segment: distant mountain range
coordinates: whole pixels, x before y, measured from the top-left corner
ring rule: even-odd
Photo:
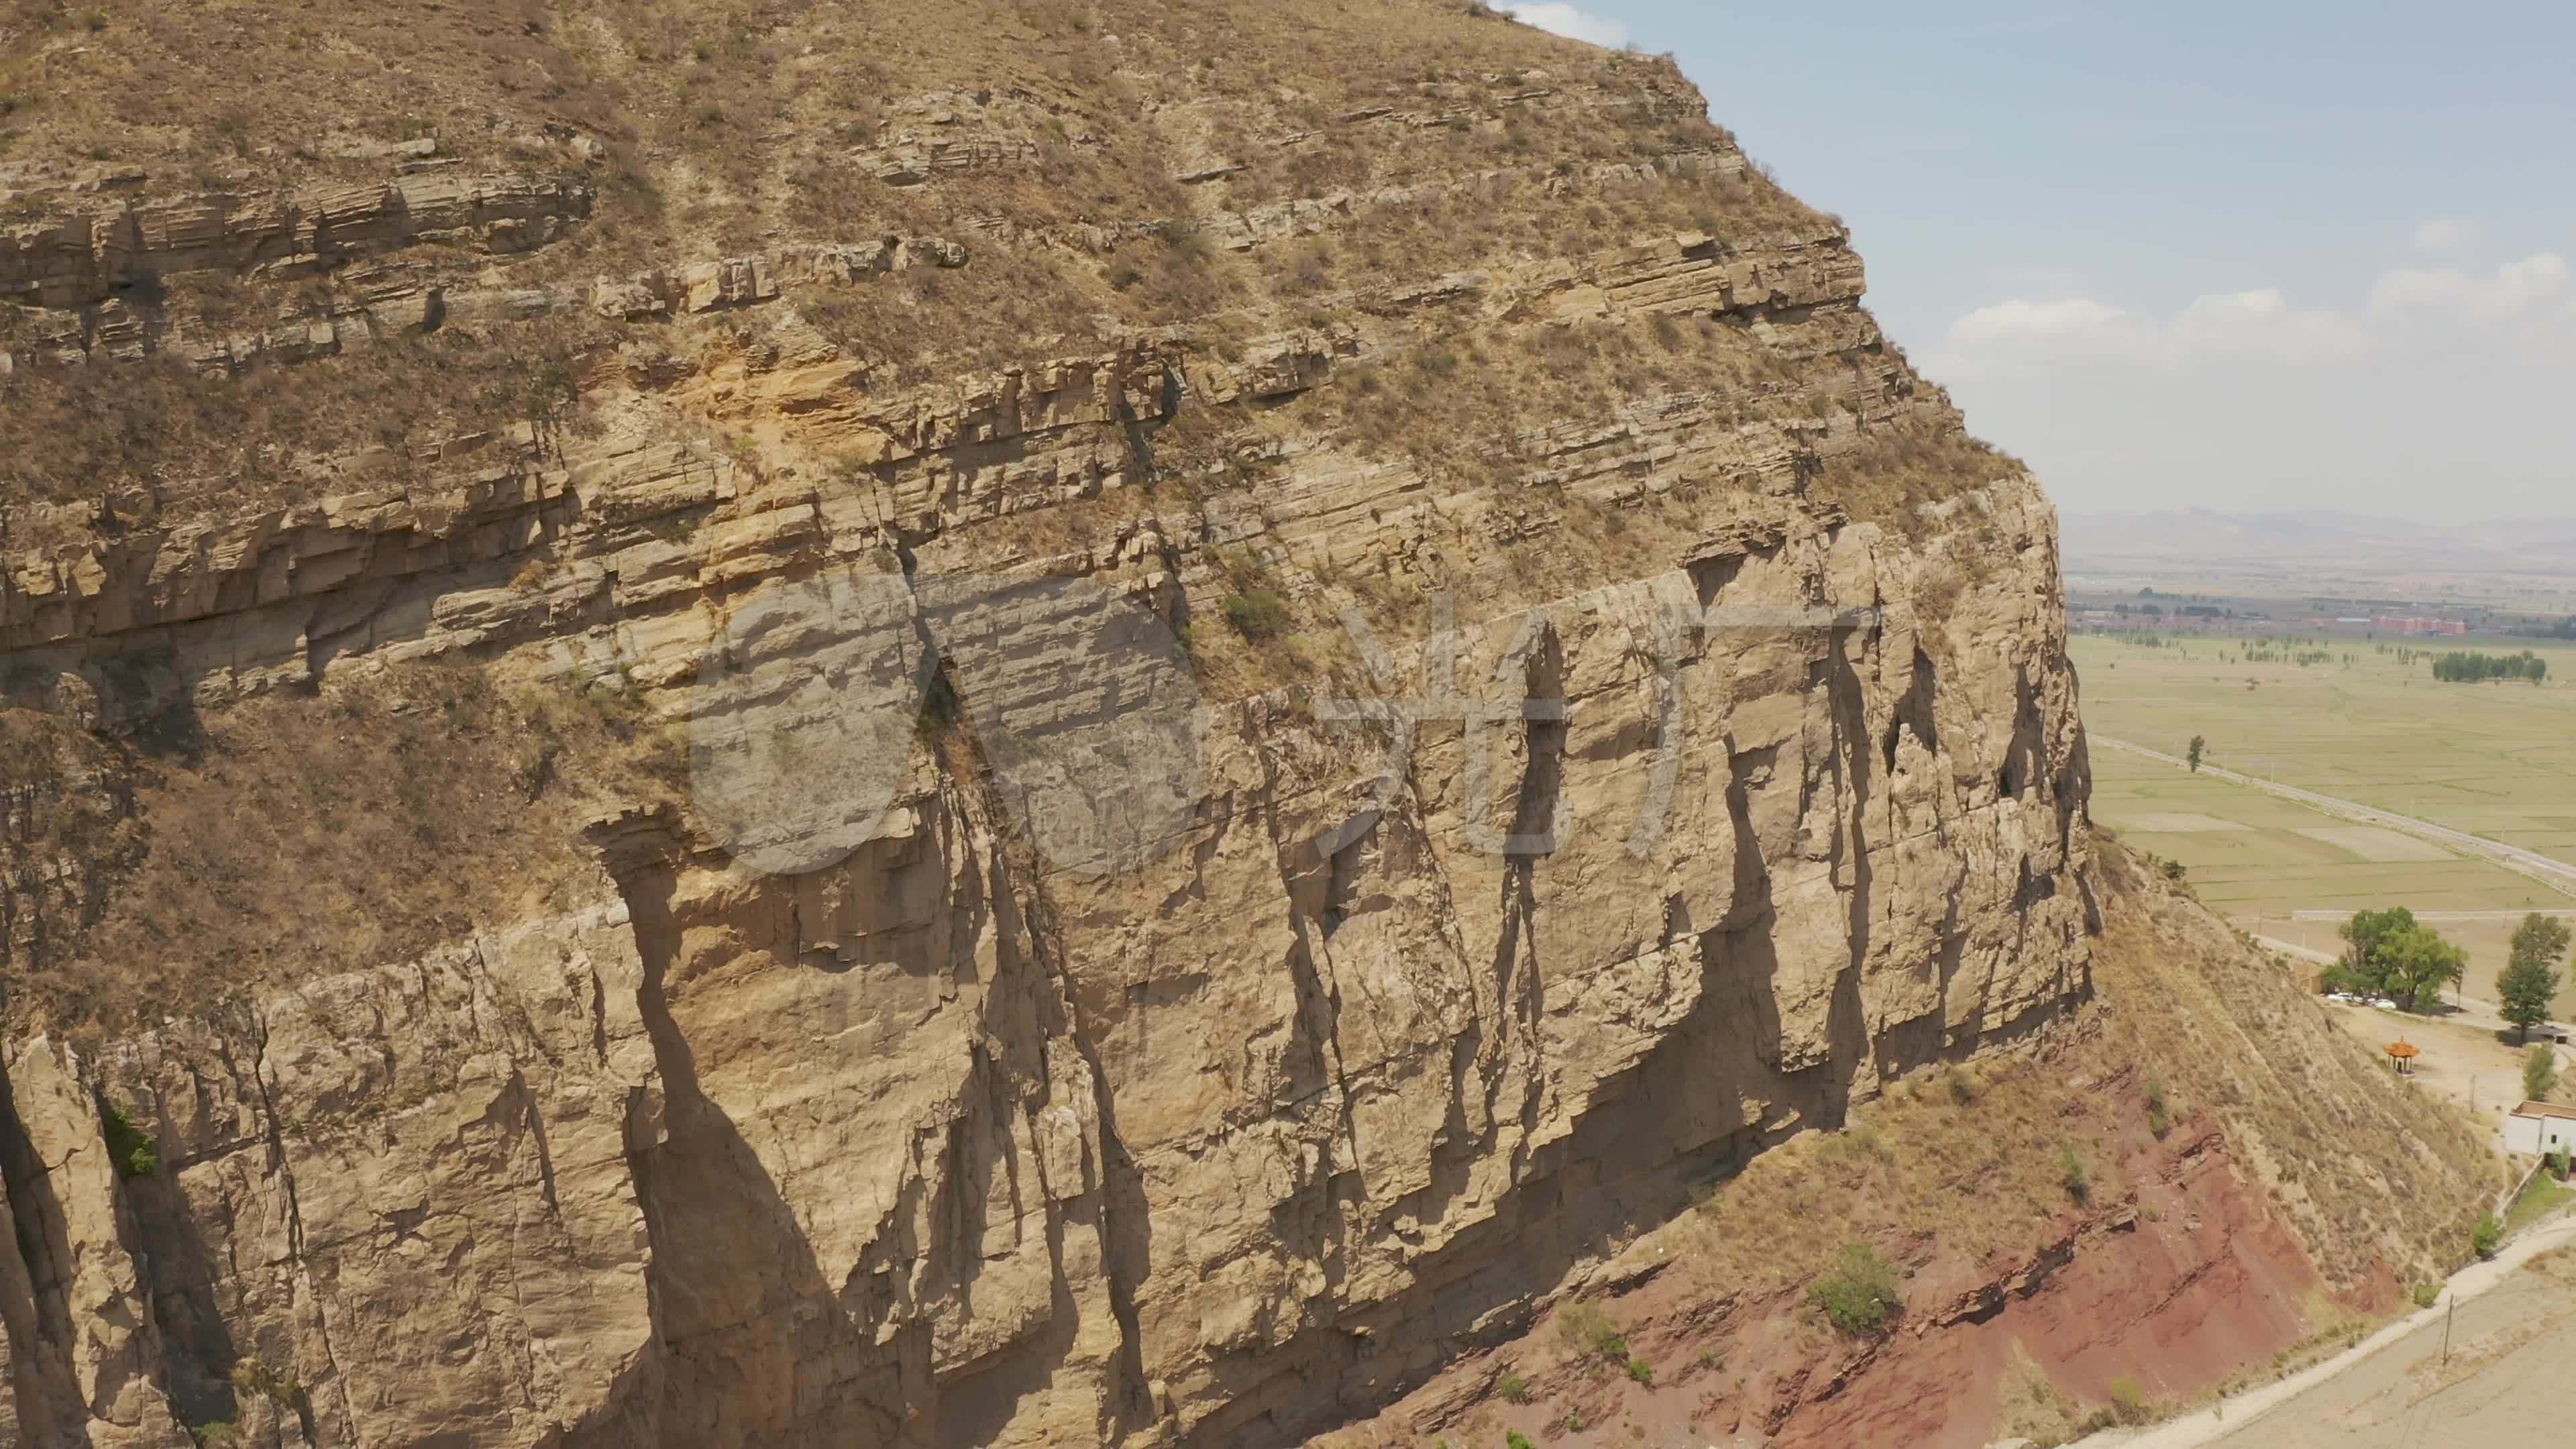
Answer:
[[[2060,518],[2065,566],[2070,573],[2118,573],[2205,569],[2234,574],[2261,572],[2343,579],[2436,575],[2504,575],[2576,578],[2576,518],[2531,518],[2455,524],[2431,524],[2329,511],[2230,514],[2191,509],[2137,514],[2066,513]]]

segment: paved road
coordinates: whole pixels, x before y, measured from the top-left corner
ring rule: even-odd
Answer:
[[[2548,856],[2408,816],[2325,795],[2204,763],[2200,773],[2296,802],[2338,818],[2390,829],[2495,863],[2561,891],[2576,894],[2576,867]],[[2189,770],[2186,759],[2127,742],[2096,735],[2092,742]]]

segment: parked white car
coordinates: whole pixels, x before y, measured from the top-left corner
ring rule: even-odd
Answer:
[[[2392,999],[2383,997],[2372,1000],[2371,1005],[2382,1010],[2395,1010],[2399,1004]]]

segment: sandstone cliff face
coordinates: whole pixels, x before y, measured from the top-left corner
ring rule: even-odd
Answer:
[[[1492,803],[1558,837],[1548,852],[1493,853],[1458,798],[1466,741],[1431,730],[1396,801],[1335,852],[1316,847],[1367,810],[1347,740],[1267,695],[1213,710],[1187,838],[1144,868],[1093,880],[1046,867],[974,774],[921,767],[890,831],[822,871],[764,877],[633,820],[602,830],[622,893],[593,910],[512,925],[416,962],[314,980],[209,1022],[149,1032],[87,1060],[31,1048],[62,1091],[17,1102],[37,1160],[87,1163],[30,1183],[89,1227],[36,1281],[105,1259],[127,1277],[119,1354],[167,1367],[122,1382],[197,1421],[249,1422],[226,1365],[254,1361],[296,1386],[282,1442],[408,1442],[443,1430],[498,1444],[592,1431],[608,1442],[843,1442],[855,1421],[889,1442],[1278,1441],[1372,1402],[1519,1312],[1612,1231],[1672,1210],[1686,1177],[1823,1122],[1901,1071],[2024,1031],[2085,990],[2078,745],[2055,643],[2045,515],[2020,513],[2027,569],[1932,627],[1909,616],[1924,566],[1848,525],[1760,544],[1546,610],[1517,676],[1563,691],[1573,718],[1508,742]],[[1629,849],[1660,726],[1649,609],[1715,589],[1730,601],[1893,601],[1878,626],[1700,643],[1675,680],[1684,718],[1671,820],[1643,859]],[[163,1169],[122,1184],[103,1165],[92,1090],[155,1126]],[[1512,639],[1470,629],[1471,679]]]
[[[1289,1443],[1385,1404],[1467,1349],[1509,1334],[1614,1236],[1672,1215],[1693,1183],[1845,1113],[1912,1069],[2028,1037],[2088,996],[2086,774],[2047,503],[1877,336],[1846,235],[1755,176],[1670,70],[1434,7],[1388,6],[1386,39],[1470,48],[1466,62],[1369,105],[1195,91],[1186,10],[1117,15],[1119,106],[920,89],[833,163],[903,225],[635,258],[618,251],[607,175],[416,176],[340,192],[286,176],[264,202],[26,188],[59,213],[0,235],[0,284],[36,309],[10,354],[26,404],[219,382],[268,401],[380,374],[433,392],[497,349],[565,347],[560,366],[509,374],[556,402],[341,448],[241,445],[204,476],[134,471],[13,501],[0,623],[30,744],[13,756],[8,914],[20,1021],[0,1139],[16,1251],[0,1267],[17,1442],[175,1445],[217,1423],[261,1445]],[[423,662],[630,709],[688,735],[700,789],[596,798],[583,867],[532,894],[495,885],[472,921],[382,956],[210,950],[199,999],[130,1003],[115,1030],[43,1018],[50,974],[111,971],[82,946],[128,914],[160,803],[223,763],[169,764],[254,697],[292,725]],[[879,600],[891,630],[812,645],[827,704],[726,673],[761,612],[793,589]],[[989,207],[1140,125],[1165,176],[1106,216]],[[939,338],[948,288],[1006,318],[1014,290],[1112,310],[1015,339]],[[760,754],[779,826],[753,842],[706,788],[718,744]],[[323,282],[281,320],[184,301],[209,268],[249,287]],[[846,753],[798,754],[877,688],[905,708]],[[274,835],[325,880],[362,880],[320,815]],[[1188,685],[1142,769],[1102,730]],[[1141,618],[1184,642],[1157,665],[1102,643],[1102,618]],[[885,809],[798,814],[856,774],[883,778]],[[1500,241],[1454,235],[1459,218],[1514,209],[1559,218]],[[572,787],[535,746],[521,788],[548,808]],[[673,184],[720,189],[713,158],[653,156]],[[1282,195],[1270,147],[1337,183]],[[113,1114],[154,1138],[139,1165]]]

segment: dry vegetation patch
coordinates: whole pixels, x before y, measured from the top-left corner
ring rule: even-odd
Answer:
[[[102,873],[92,922],[22,963],[7,1005],[11,1017],[97,1030],[209,1009],[231,992],[259,983],[393,962],[483,925],[587,900],[607,887],[577,846],[581,825],[615,803],[658,799],[677,788],[685,754],[616,682],[507,687],[473,666],[411,665],[353,676],[309,697],[263,697],[208,718],[171,754],[124,753],[119,765],[133,779],[131,820],[9,845],[13,866],[59,850]],[[26,770],[23,754],[11,760],[18,790],[61,814],[78,788]],[[38,739],[53,726],[15,711],[0,715],[0,739]]]
[[[0,501],[94,501],[115,494],[153,497],[169,521],[203,513],[222,517],[364,487],[397,486],[426,478],[405,449],[456,435],[577,416],[577,359],[589,328],[580,318],[390,340],[339,357],[297,367],[255,366],[237,375],[200,375],[170,356],[129,364],[31,370],[0,382],[0,413],[10,421],[12,444],[0,453]],[[363,486],[322,465],[336,455],[374,452]]]

